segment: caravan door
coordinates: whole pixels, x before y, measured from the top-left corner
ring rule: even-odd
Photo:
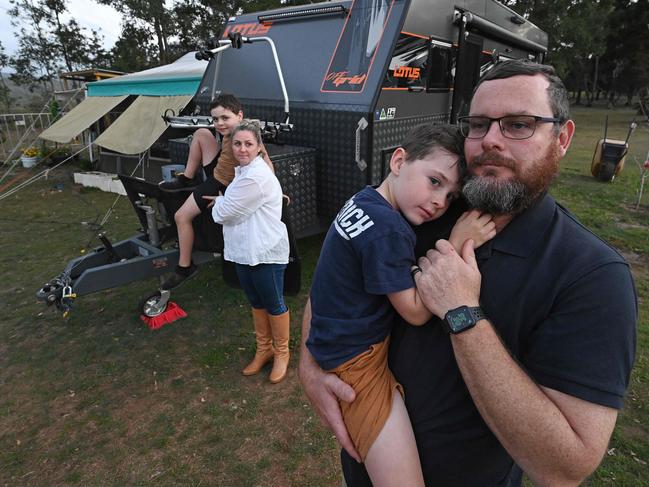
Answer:
[[[451,113],[451,123],[456,123],[459,116],[467,115],[473,91],[480,77],[500,59],[528,59],[542,62],[544,55],[547,51],[547,34],[503,5],[495,2],[487,2],[483,17],[467,10],[457,9],[453,20],[458,27],[457,55],[455,64],[454,89]]]
[[[454,87],[451,114],[451,123],[456,123],[459,116],[468,115],[469,107],[472,96],[473,90],[477,83],[481,73],[484,40],[482,36],[467,32],[461,32],[465,29],[460,29],[461,31],[455,68]]]

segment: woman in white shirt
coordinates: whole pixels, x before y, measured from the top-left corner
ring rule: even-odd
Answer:
[[[251,305],[257,345],[255,357],[249,365],[243,369],[244,376],[259,373],[265,364],[273,360],[270,382],[277,383],[285,379],[289,360],[289,312],[283,297],[284,272],[289,259],[289,241],[286,227],[281,220],[282,206],[282,190],[279,182],[268,165],[260,155],[262,141],[259,126],[253,122],[244,119],[231,133],[234,156],[240,164],[235,169],[235,176],[226,193],[216,197],[212,211],[214,221],[223,226],[224,258],[235,263],[240,283]]]

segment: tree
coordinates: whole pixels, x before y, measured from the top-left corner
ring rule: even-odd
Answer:
[[[15,83],[28,86],[33,90],[39,82],[45,86],[49,82],[52,90],[51,80],[56,72],[56,51],[51,33],[46,29],[51,19],[46,9],[40,4],[35,4],[28,0],[9,0],[13,7],[9,10],[9,14],[12,18],[11,24],[15,27],[20,26],[18,41],[19,46],[17,55],[9,60],[15,71],[10,77]]]
[[[241,8],[243,1],[195,0],[183,0],[174,6],[174,14],[178,30],[179,46],[185,50],[193,50],[204,46],[209,39],[218,36],[230,16],[236,14]]]
[[[204,46],[208,40],[218,36],[231,16],[243,13],[260,11],[284,6],[288,4],[295,5],[308,4],[310,0],[294,0],[290,1],[272,0],[182,0],[173,7],[173,13],[176,25],[180,48],[185,51]]]
[[[123,15],[123,31],[111,53],[114,68],[125,71],[141,70],[151,66],[153,57],[157,57],[158,63],[166,64],[178,58],[187,51],[204,47],[211,38],[218,37],[229,17],[245,12],[281,7],[287,3],[296,4],[308,3],[310,0],[296,0],[289,2],[278,0],[177,0],[169,9],[163,0],[144,2],[140,0],[96,0],[99,4],[110,5]]]
[[[147,32],[157,40],[159,62],[166,65],[170,60],[168,54],[168,48],[169,38],[174,35],[176,30],[172,13],[166,8],[164,0],[153,0],[149,1],[135,0],[98,0],[98,3],[111,6],[124,16],[124,23],[130,25],[135,29],[142,31]]]
[[[63,68],[72,71],[91,66],[106,59],[106,54],[101,46],[102,40],[96,31],[88,31],[80,26],[73,20],[65,22],[61,19],[67,10],[65,0],[10,0],[12,6],[9,10],[13,26],[19,28],[18,41],[19,46],[17,55],[11,58],[9,63],[16,71],[10,78],[18,84],[29,85],[32,89],[38,84],[49,85],[53,91],[52,80],[59,70]]]
[[[649,86],[649,65],[646,54],[649,50],[649,0],[616,0],[613,11],[609,18],[609,32],[606,41],[606,48],[603,60],[603,71],[608,74],[605,81],[607,86],[609,103],[613,104],[618,93],[627,95],[627,104],[630,104],[632,98],[640,89]]]
[[[3,107],[6,112],[10,111],[11,107],[11,100],[9,87],[8,87],[4,78],[3,70],[8,66],[9,59],[5,52],[4,47],[0,41],[0,103]]]
[[[576,103],[580,103],[582,91],[586,90],[590,104],[597,89],[597,82],[600,70],[599,61],[605,50],[609,24],[607,19],[612,9],[612,0],[509,0],[504,3],[548,33],[549,47],[547,62],[553,64],[569,89],[577,92]]]
[[[126,72],[134,72],[149,68],[157,65],[157,49],[150,42],[150,33],[146,30],[125,22],[122,27],[122,31],[119,38],[110,53],[112,61],[111,66],[113,69]]]

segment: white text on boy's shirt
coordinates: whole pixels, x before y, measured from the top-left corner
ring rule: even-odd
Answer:
[[[356,237],[375,224],[365,212],[354,203],[353,198],[351,198],[343,207],[338,214],[334,222],[335,227],[340,236],[346,240],[349,240]]]

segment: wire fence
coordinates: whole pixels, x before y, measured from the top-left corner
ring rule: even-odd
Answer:
[[[0,114],[0,165],[10,163],[20,157],[21,151],[28,147],[40,147],[43,152],[45,150],[44,141],[37,140],[41,133],[57,120],[62,117],[84,98],[80,96],[85,93],[85,86],[72,89],[57,91],[53,95],[43,107],[40,113],[22,113]],[[86,143],[81,138],[75,137],[70,143],[74,146]],[[58,103],[56,116],[52,111],[52,103]]]
[[[8,157],[10,157],[16,145],[20,144],[25,147],[32,145],[40,133],[50,126],[53,121],[51,113],[43,112],[41,113],[26,113],[0,114],[0,160],[4,161]]]

